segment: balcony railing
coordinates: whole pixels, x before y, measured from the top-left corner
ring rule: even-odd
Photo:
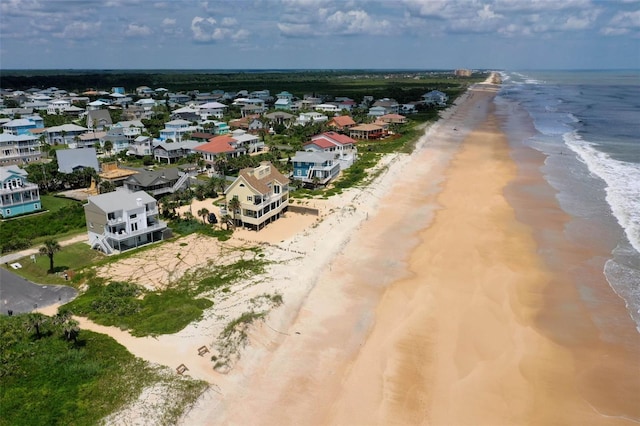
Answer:
[[[105,230],[104,234],[108,237],[117,240],[123,240],[140,235],[147,234],[156,231],[165,229],[167,226],[166,222],[160,221],[156,222],[156,223],[149,225],[145,228],[139,229],[135,231],[129,231],[126,229],[122,229],[119,233],[115,233],[111,232]]]

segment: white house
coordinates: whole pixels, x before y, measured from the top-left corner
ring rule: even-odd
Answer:
[[[144,191],[130,192],[123,190],[116,191],[89,197],[84,207],[87,230],[90,244],[92,248],[101,250],[106,254],[110,254],[136,248],[140,246],[165,239],[171,235],[170,230],[165,222],[158,219],[159,213],[156,200]]]

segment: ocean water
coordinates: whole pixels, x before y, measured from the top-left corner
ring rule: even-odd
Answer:
[[[610,256],[604,263],[603,272],[612,289],[625,301],[629,313],[640,331],[640,70],[627,71],[568,71],[502,72],[503,84],[495,103],[514,104],[526,111],[532,120],[536,130],[535,135],[526,139],[524,143],[544,154],[547,160],[541,170],[545,178],[555,190],[561,207],[574,218],[565,231],[566,237],[579,244],[605,244],[612,248]]]

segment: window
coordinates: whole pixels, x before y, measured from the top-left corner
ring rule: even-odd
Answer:
[[[131,226],[131,231],[134,232],[138,230],[138,223],[132,223]]]
[[[10,215],[11,214],[11,210],[10,209],[6,209],[6,215]]]
[[[253,201],[253,197],[251,196],[247,196],[247,201],[249,201],[249,202]]]
[[[131,216],[130,214],[130,219],[133,219],[137,217],[137,214],[132,214]]]
[[[280,192],[280,186],[278,185],[274,185],[273,190],[273,191],[275,194],[279,194]]]

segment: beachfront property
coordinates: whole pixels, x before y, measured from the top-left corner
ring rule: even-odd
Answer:
[[[255,168],[242,169],[238,176],[225,192],[226,208],[221,210],[222,216],[229,214],[236,226],[243,226],[258,231],[268,224],[278,219],[288,209],[289,201],[289,194],[288,189],[289,179],[282,175],[269,161],[265,161]],[[237,203],[237,209],[232,211],[233,203]]]
[[[338,131],[343,132],[348,132],[348,130],[356,125],[356,123],[348,114],[343,116],[335,116],[328,122],[328,126]]]
[[[132,192],[124,190],[120,190],[112,192],[89,197],[84,207],[87,230],[90,246],[107,254],[129,250],[151,243],[163,240],[171,236],[171,231],[167,224],[158,218],[159,213],[156,200],[144,191]]]
[[[304,151],[319,152],[325,152],[333,154],[335,162],[343,170],[351,166],[357,158],[357,150],[355,146],[356,141],[350,137],[345,135],[331,131],[316,135],[311,137],[311,140],[303,145]]]
[[[131,192],[144,191],[154,197],[160,197],[166,194],[172,193],[189,187],[191,179],[196,174],[184,172],[176,168],[168,168],[166,169],[147,171],[149,170],[143,170],[126,178],[123,183],[124,188]]]
[[[341,169],[340,163],[335,160],[335,154],[330,152],[318,151],[298,151],[291,160],[293,164],[293,171],[292,178],[305,184],[318,185],[325,185],[338,176]]]
[[[0,135],[0,165],[12,165],[25,164],[40,160],[42,156],[40,147],[41,145],[37,137],[29,134],[16,135],[4,133]]]
[[[444,93],[437,90],[433,90],[423,95],[422,94],[422,99],[425,105],[432,106],[445,107],[448,100],[448,96]]]
[[[362,125],[355,126],[349,129],[349,134],[351,138],[355,139],[366,140],[379,139],[384,136],[384,127],[380,125],[376,124],[360,124]]]
[[[41,210],[41,205],[38,185],[27,181],[27,172],[15,165],[9,166],[0,166],[0,217],[7,218],[27,213],[31,213],[36,211]]]

